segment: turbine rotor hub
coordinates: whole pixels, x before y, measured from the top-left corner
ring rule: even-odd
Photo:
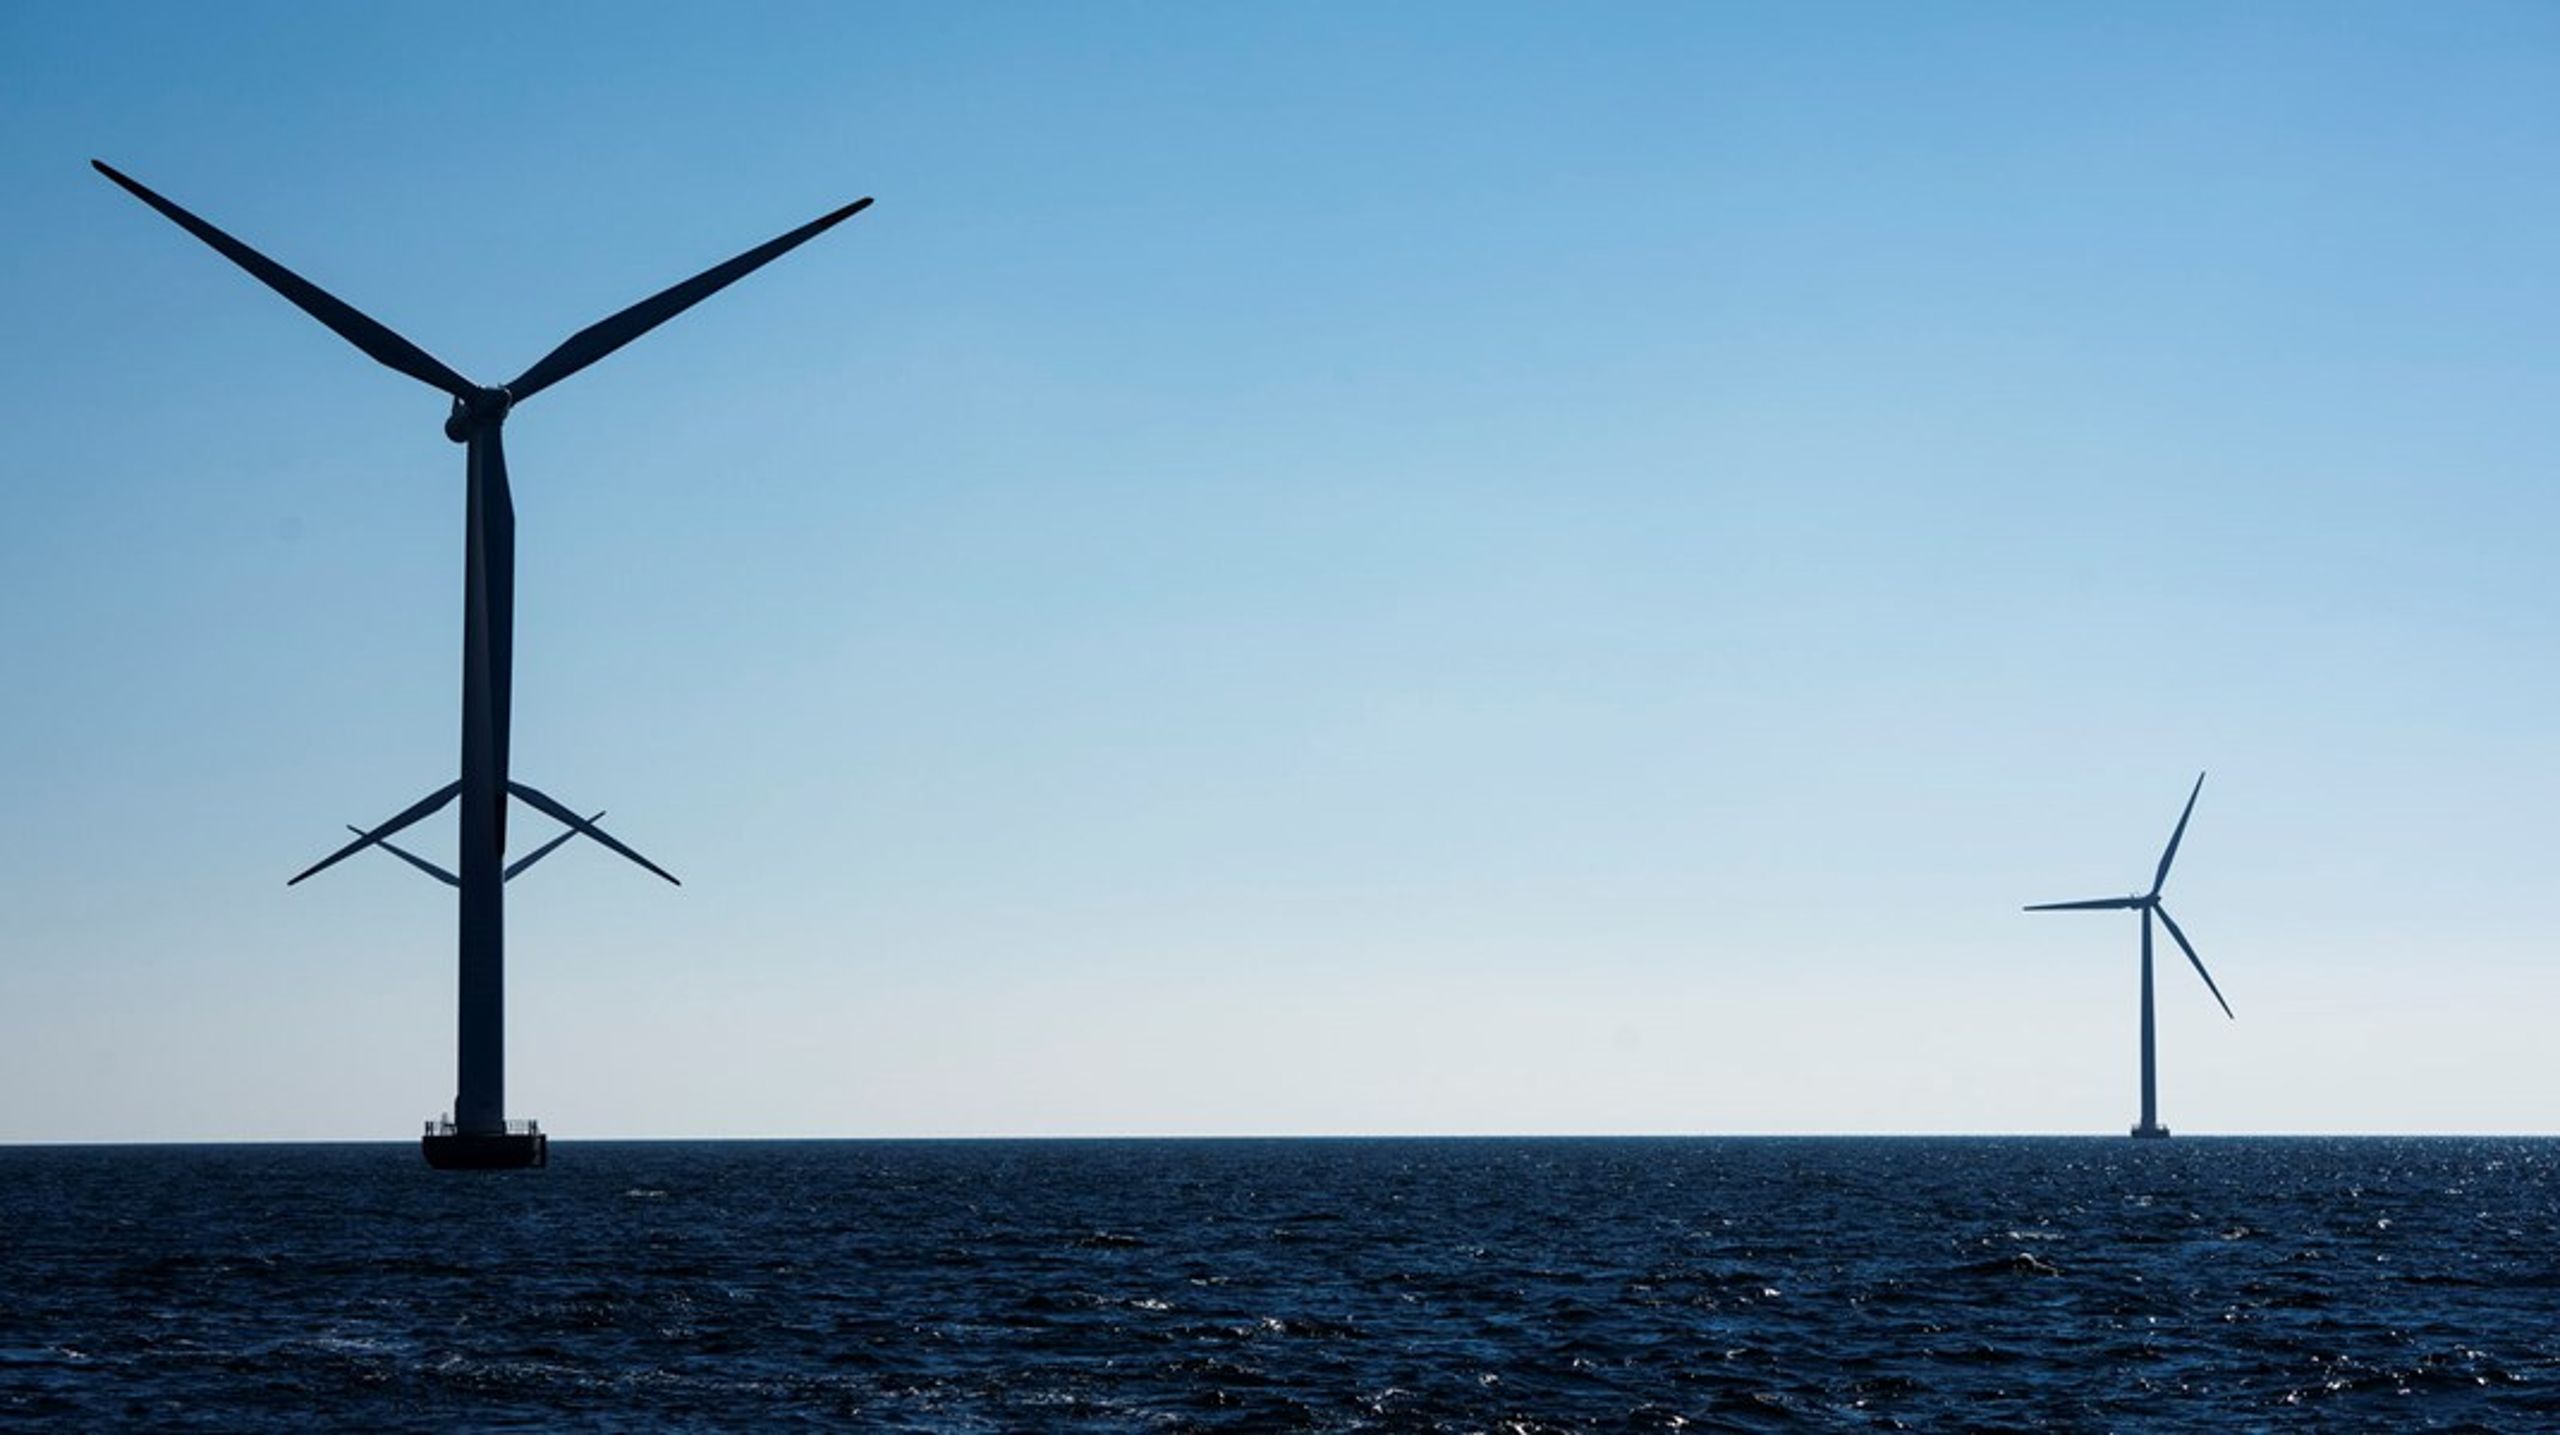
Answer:
[[[495,428],[503,422],[512,404],[512,397],[505,388],[479,388],[467,397],[456,396],[443,429],[447,437],[457,443],[467,443],[475,431]]]

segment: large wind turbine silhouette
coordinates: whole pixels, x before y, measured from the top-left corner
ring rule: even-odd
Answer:
[[[429,1123],[423,1149],[437,1167],[499,1168],[543,1164],[548,1141],[532,1122],[509,1123],[504,1116],[503,971],[503,885],[572,835],[584,835],[671,882],[677,879],[576,812],[509,775],[514,600],[514,518],[500,431],[514,406],[602,359],[700,301],[872,204],[866,196],[581,330],[505,385],[487,387],[468,380],[413,343],[207,222],[102,162],[93,167],[374,359],[451,397],[444,435],[466,447],[466,568],[460,776],[290,879],[293,884],[422,820],[460,798],[458,873],[449,873],[395,846],[391,851],[459,891],[458,1084],[449,1120]],[[505,863],[507,799],[511,794],[569,829],[511,867]]]
[[[2142,912],[2140,1032],[2141,1117],[2130,1134],[2137,1138],[2167,1138],[2171,1132],[2157,1120],[2152,923],[2155,915],[2193,965],[2229,1019],[2234,1015],[2190,942],[2163,905],[2160,897],[2205,777],[2201,772],[2158,864],[2150,891],[2141,895],[2027,906],[2026,911],[2135,909]]]

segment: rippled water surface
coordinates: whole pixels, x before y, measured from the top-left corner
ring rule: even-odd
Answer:
[[[2560,1142],[2515,1140],[1635,1139],[556,1144],[550,1170],[497,1176],[430,1173],[410,1146],[0,1148],[0,1415],[99,1425],[746,1427],[785,1422],[916,1430],[1922,1428],[2560,1428]]]

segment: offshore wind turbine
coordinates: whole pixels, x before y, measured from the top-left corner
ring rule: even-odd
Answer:
[[[2228,1018],[2237,1019],[2190,942],[2163,905],[2160,896],[2202,786],[2205,775],[2201,772],[2159,861],[2149,892],[2139,895],[2027,906],[2026,911],[2083,910],[2137,910],[2141,912],[2140,1056],[2141,1118],[2130,1134],[2135,1138],[2166,1139],[2171,1133],[2157,1120],[2156,1067],[2152,929],[2155,915],[2183,951]]]
[[[93,159],[93,167],[383,365],[441,391],[452,399],[443,433],[466,448],[466,543],[460,776],[350,842],[288,881],[290,886],[368,846],[379,845],[458,890],[458,1089],[447,1119],[429,1122],[422,1144],[428,1163],[439,1168],[500,1169],[545,1164],[548,1140],[534,1122],[509,1122],[504,1115],[503,970],[503,883],[574,835],[584,835],[672,883],[677,879],[576,812],[510,775],[515,531],[501,431],[514,406],[600,360],[719,290],[871,205],[862,198],[580,330],[506,384],[490,388],[467,379],[413,343],[207,222],[104,163]],[[460,798],[457,873],[451,873],[385,840]],[[505,862],[507,801],[510,795],[563,824],[568,830],[511,866]]]

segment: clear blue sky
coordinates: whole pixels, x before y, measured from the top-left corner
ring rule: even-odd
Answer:
[[[618,306],[862,193],[878,207],[521,410],[508,429],[522,532],[515,767],[685,876],[679,891],[576,843],[512,889],[510,1107],[569,1135],[2121,1130],[2134,1114],[2135,923],[2119,914],[2023,916],[2019,904],[2140,889],[2194,772],[2213,770],[2169,895],[2240,1014],[2226,1023],[2184,967],[2162,970],[2163,1117],[2183,1131],[2559,1130],[2560,871],[2560,11],[2546,5],[1464,5],[758,6],[714,22],[696,7],[18,6],[0,9],[0,421],[10,436],[0,536],[0,1140],[403,1136],[452,1091],[452,900],[379,855],[287,892],[284,877],[454,770],[463,492],[439,396],[372,364],[87,169],[103,156],[492,383]]]

